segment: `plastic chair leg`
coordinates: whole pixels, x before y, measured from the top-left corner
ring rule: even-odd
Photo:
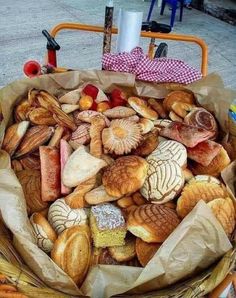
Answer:
[[[172,8],[171,19],[170,26],[173,27],[174,25],[175,18],[177,6],[177,1],[176,1],[172,4]]]
[[[164,0],[162,0],[161,8],[160,15],[163,15],[166,3],[166,1]]]
[[[155,4],[156,0],[152,0],[151,3],[148,14],[147,21],[150,21],[151,15]]]
[[[179,21],[182,22],[183,11],[184,5],[184,1],[182,0],[180,2],[180,16]]]

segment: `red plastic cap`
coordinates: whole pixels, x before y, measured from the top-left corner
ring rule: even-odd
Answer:
[[[31,60],[29,61],[28,61],[24,64],[23,71],[24,72],[26,76],[30,77],[34,77],[40,75],[41,73],[41,68],[40,64],[36,61]]]

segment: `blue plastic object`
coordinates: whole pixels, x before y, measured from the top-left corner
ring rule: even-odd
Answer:
[[[170,5],[172,9],[170,25],[172,27],[174,26],[174,22],[176,13],[177,7],[178,2],[180,2],[180,16],[179,21],[182,21],[183,11],[184,4],[184,0],[162,0],[161,10],[160,14],[163,15],[166,3],[170,4]],[[152,0],[151,3],[148,14],[147,21],[150,21],[151,16],[154,6],[156,2],[156,0]]]

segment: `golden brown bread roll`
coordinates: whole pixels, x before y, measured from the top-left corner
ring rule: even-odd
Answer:
[[[191,211],[200,200],[204,200],[207,203],[217,198],[226,198],[228,195],[225,189],[219,184],[212,182],[202,181],[198,181],[190,180],[190,182],[184,186],[181,195],[178,199],[177,204],[177,212],[180,217],[183,218]]]
[[[51,257],[54,262],[71,277],[74,282],[79,286],[81,285],[85,277],[88,270],[90,264],[91,252],[91,243],[89,227],[86,225],[81,226],[75,226],[67,229],[61,234],[59,236],[55,243],[51,252]]]
[[[110,265],[119,265],[120,263],[115,260],[110,254],[108,250],[108,248],[99,248],[93,247],[91,257],[91,266],[94,266],[99,264]]]
[[[115,260],[119,262],[123,262],[128,261],[132,259],[136,256],[135,243],[135,238],[130,238],[125,241],[125,245],[121,246],[118,246],[108,247],[108,250],[110,254]]]
[[[20,143],[25,135],[30,123],[29,121],[24,121],[14,124],[7,128],[5,134],[2,145],[2,149],[9,153],[10,156],[12,156],[18,147]]]
[[[230,236],[233,231],[235,227],[235,211],[234,206],[232,200],[228,197],[224,199],[220,198],[219,198],[209,202],[207,205],[209,206],[217,219],[221,224],[227,235],[228,236]]]
[[[179,122],[183,122],[183,119],[174,112],[172,111],[170,111],[169,114],[169,118],[173,121]]]
[[[141,188],[145,180],[147,173],[148,168],[148,164],[143,158],[133,155],[121,157],[116,160],[113,165],[110,166],[105,169],[102,179],[103,184],[107,193],[112,196],[119,198],[123,196],[134,192]]]
[[[136,238],[136,246],[135,246],[138,259],[140,263],[144,268],[147,264],[152,258],[161,245],[162,244],[156,243],[149,243],[145,242],[139,238]]]
[[[152,120],[154,120],[158,118],[158,116],[157,112],[150,107],[148,107],[145,101],[137,97],[130,97],[129,99],[128,97],[128,102],[131,107],[140,115],[145,118]]]
[[[168,94],[164,100],[163,103],[164,108],[168,111],[170,111],[173,104],[173,103],[177,102],[181,102],[185,103],[194,104],[194,97],[193,93],[191,93],[187,91],[177,90],[179,91],[173,91]]]
[[[135,205],[135,204],[131,196],[126,196],[122,198],[117,201],[117,205],[121,208],[125,208],[129,207],[133,205]]]
[[[38,170],[21,170],[23,171],[18,171],[16,174],[23,189],[24,194],[26,202],[28,214],[33,214],[31,213],[37,212],[44,209],[48,206],[48,203],[43,201],[41,197],[41,184],[40,171]]]
[[[163,106],[163,101],[161,100],[159,100],[151,98],[148,101],[148,102],[152,108],[156,111],[161,118],[167,118],[167,114]]]
[[[137,155],[144,157],[145,157],[152,153],[157,147],[159,143],[158,136],[158,130],[154,129],[156,130],[151,131],[143,136],[143,138],[139,144],[137,148],[132,151],[132,154]]]
[[[187,103],[181,102],[174,102],[171,107],[172,111],[180,117],[183,118],[188,115],[188,113],[196,107],[195,105]]]
[[[127,224],[127,228],[131,233],[140,238],[144,241],[149,243],[152,242],[164,242],[167,237],[173,232],[180,222],[180,220],[177,215],[176,211],[163,205],[150,204],[146,204],[140,206],[133,211],[129,213]]]
[[[35,212],[37,213],[33,213],[30,219],[30,221],[34,230],[39,248],[40,248],[46,252],[50,252],[52,249],[53,245],[57,238],[57,235],[45,217],[40,213]]]
[[[219,176],[222,170],[230,164],[230,159],[225,149],[222,147],[220,151],[217,155],[211,162],[208,166],[204,166],[196,162],[192,162],[190,168],[194,175],[209,175],[217,177]]]
[[[103,185],[100,185],[100,186],[86,193],[84,197],[86,202],[91,205],[101,204],[102,203],[109,202],[117,200],[117,197],[110,196],[106,191]]]

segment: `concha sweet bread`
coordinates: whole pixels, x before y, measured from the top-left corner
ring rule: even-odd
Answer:
[[[160,143],[158,146],[151,154],[147,159],[147,160],[152,158],[154,156],[159,159],[162,160],[166,160],[170,159],[176,161],[179,165],[181,167],[185,167],[187,163],[187,151],[185,147],[185,146],[178,142],[176,141],[168,140]]]
[[[79,286],[81,285],[86,275],[89,268],[91,257],[91,241],[89,227],[85,225],[81,226],[76,226],[66,229],[58,238],[55,243],[51,252],[51,257],[54,262],[65,272],[70,276],[75,283]]]
[[[137,147],[142,138],[141,135],[141,130],[139,125],[127,120],[123,119],[112,120],[109,128],[107,128],[103,129],[102,134],[102,139],[103,145],[106,150],[111,153],[116,153],[114,154],[121,155],[126,154],[131,152],[131,150]]]
[[[184,178],[181,167],[173,160],[160,160],[154,156],[154,157],[148,159],[149,168],[148,169],[147,177],[141,189],[141,193],[145,198],[153,203],[160,204],[167,202],[175,198],[176,196],[181,190],[184,184]]]
[[[139,206],[139,207],[129,213],[127,224],[127,228],[131,233],[140,238],[144,241],[150,243],[155,242],[159,243],[160,242],[164,242],[169,235],[173,232],[175,228],[179,225],[180,221],[175,210],[167,207],[163,205],[149,204]]]
[[[196,182],[190,180],[190,182],[184,187],[180,197],[178,198],[177,205],[177,212],[180,217],[183,218],[193,209],[198,202],[198,201],[203,200],[207,203],[217,198],[226,198],[228,195],[225,189],[218,184],[218,183],[202,181],[194,181]]]
[[[224,199],[220,198],[219,198],[209,202],[207,205],[209,206],[217,219],[221,224],[227,235],[230,236],[233,231],[235,227],[235,211],[234,206],[232,200],[228,197]]]
[[[66,229],[76,225],[83,225],[87,223],[87,216],[84,208],[76,209],[71,209],[66,203],[64,198],[60,198],[62,199],[57,199],[50,207],[48,213],[48,218],[49,222],[58,234],[62,233]]]
[[[112,196],[119,198],[126,195],[130,194],[140,189],[144,182],[147,175],[148,167],[148,163],[143,158],[133,155],[121,157],[116,160],[113,164],[105,169],[102,179],[103,184],[107,193]]]
[[[199,163],[193,161],[190,168],[195,175],[200,175],[205,174],[217,177],[219,176],[222,170],[230,164],[230,159],[228,155],[226,150],[222,147],[220,151],[216,156],[211,162],[208,166],[204,166]]]
[[[88,144],[90,141],[90,136],[89,132],[90,128],[91,125],[88,123],[83,123],[79,125],[77,129],[73,132],[72,133],[71,137],[71,141],[75,142],[76,144],[81,145]]]
[[[41,184],[40,171],[38,170],[21,170],[16,173],[18,179],[23,189],[24,194],[26,202],[27,208],[28,213],[31,214],[35,212],[37,212],[44,209],[48,206],[47,202],[42,201],[41,194]]]
[[[53,245],[57,238],[57,235],[45,217],[41,214],[36,212],[37,213],[33,213],[30,219],[36,238],[37,244],[39,248],[40,248],[47,253],[51,251],[53,247]]]

